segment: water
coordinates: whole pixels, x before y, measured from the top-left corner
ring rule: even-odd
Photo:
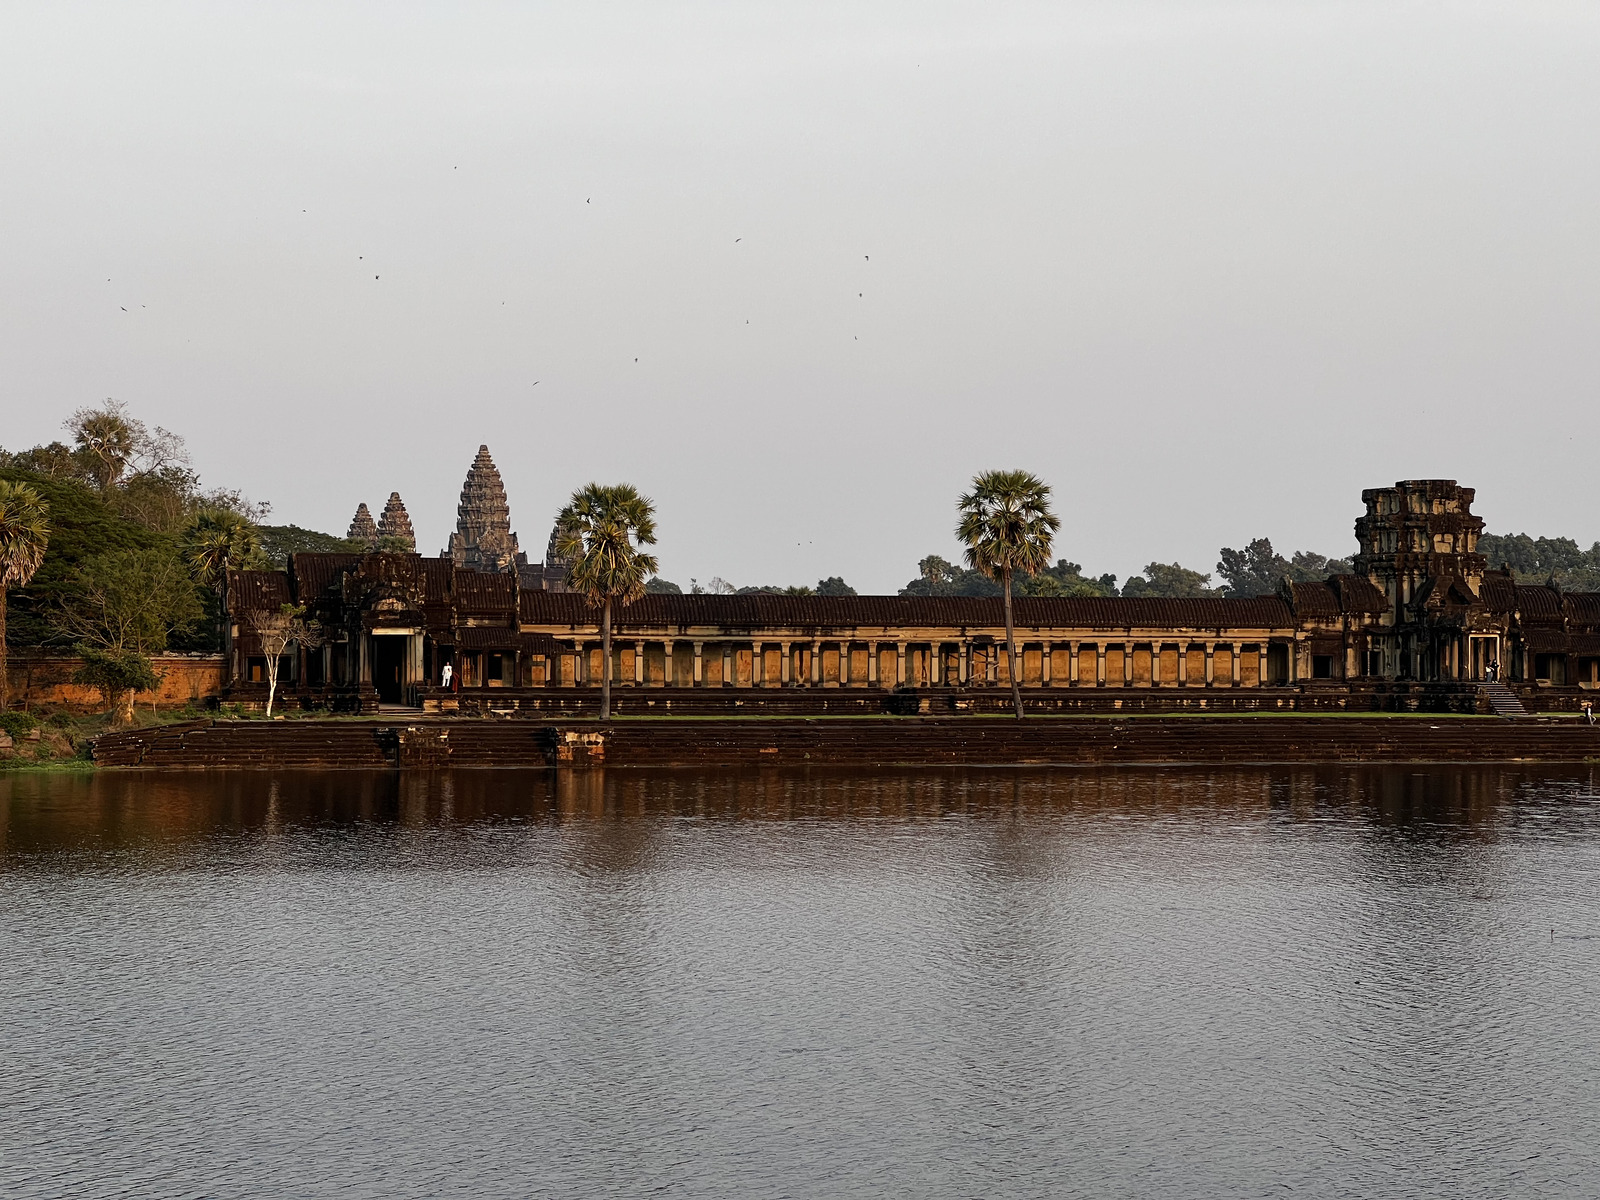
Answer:
[[[462,773],[401,778],[336,775],[0,776],[0,1196],[82,1197],[1576,1196],[1600,1191],[1600,774],[1591,769],[1287,769],[1053,771]]]

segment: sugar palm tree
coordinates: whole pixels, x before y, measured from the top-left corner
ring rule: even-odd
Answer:
[[[4,711],[8,703],[6,631],[7,598],[10,589],[26,585],[38,570],[43,560],[49,539],[48,504],[31,488],[24,484],[0,479],[0,711]]]
[[[254,525],[236,511],[218,508],[200,511],[184,535],[184,554],[190,569],[199,583],[214,590],[218,598],[219,638],[222,648],[226,651],[229,620],[227,596],[229,571],[249,568],[263,562],[259,535]],[[231,683],[233,658],[228,654],[228,674]]]
[[[1007,659],[1016,716],[1021,720],[1024,714],[1015,648],[1012,594],[1012,580],[1017,571],[1032,576],[1049,565],[1054,534],[1061,522],[1049,510],[1050,487],[1030,472],[1019,470],[988,471],[975,477],[971,491],[960,497],[957,537],[966,544],[966,564],[994,578],[1003,588]]]
[[[558,516],[554,548],[557,559],[568,564],[568,584],[601,608],[602,670],[601,720],[609,720],[612,665],[611,639],[613,610],[643,597],[647,580],[659,570],[656,557],[639,549],[655,543],[654,505],[630,484],[602,485],[592,483],[576,491]]]

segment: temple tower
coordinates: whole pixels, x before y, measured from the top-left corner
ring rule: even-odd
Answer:
[[[398,492],[392,492],[377,522],[377,532],[380,538],[397,538],[403,541],[405,550],[415,552],[415,535],[409,516]]]
[[[1383,619],[1385,630],[1378,642],[1384,657],[1383,674],[1406,679],[1458,679],[1467,653],[1467,638],[1486,621],[1489,612],[1481,599],[1487,562],[1476,548],[1485,523],[1470,510],[1476,492],[1451,480],[1398,481],[1393,487],[1363,490],[1366,513],[1354,523],[1360,549],[1354,560],[1355,573],[1368,577],[1388,598],[1388,610]]]
[[[346,536],[348,540],[359,542],[363,548],[370,551],[376,547],[379,535],[377,526],[367,505],[362,501],[354,514]]]
[[[519,550],[517,538],[510,525],[509,508],[502,479],[486,445],[481,445],[465,479],[458,506],[458,524],[445,552],[457,566],[484,571],[515,572],[526,560]]]

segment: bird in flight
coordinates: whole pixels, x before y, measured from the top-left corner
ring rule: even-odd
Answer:
[[[530,386],[538,386],[538,385],[540,381],[534,381],[532,385]]]
[[[124,312],[128,311],[125,307],[121,307],[121,311],[125,311]]]
[[[742,241],[742,238],[736,238],[735,240],[736,244]]]

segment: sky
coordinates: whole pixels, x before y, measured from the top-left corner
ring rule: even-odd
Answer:
[[[402,493],[426,553],[446,544],[466,467],[484,442],[501,468],[522,545],[537,561],[564,498],[587,481],[634,483],[657,503],[662,575],[679,583],[794,584],[839,574],[863,592],[896,591],[930,552],[957,558],[955,500],[978,470],[1022,466],[1053,485],[1060,557],[1126,577],[1154,559],[1211,571],[1220,547],[1267,535],[1279,549],[1350,554],[1362,488],[1440,476],[1474,486],[1489,529],[1600,539],[1594,480],[1600,364],[1600,6],[1590,2],[1000,2],[171,5],[0,4],[0,447],[52,440],[71,410],[112,397],[186,439],[204,481],[272,502],[274,520],[342,534],[356,506]]]

